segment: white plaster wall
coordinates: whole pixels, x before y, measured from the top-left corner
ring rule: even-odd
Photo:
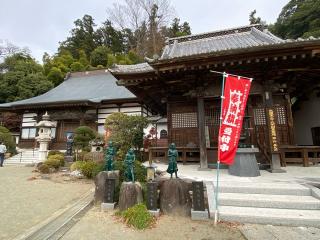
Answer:
[[[304,102],[300,104],[300,109],[297,111],[293,113],[294,125],[295,140],[297,144],[302,145],[311,145],[313,144],[312,137],[311,128],[320,126],[320,97],[316,97],[316,94],[312,94],[309,99],[308,101],[304,101]]]
[[[25,113],[23,114],[22,125],[24,127],[31,127],[36,125],[36,120],[33,118],[37,116],[37,114],[35,113]]]
[[[162,130],[166,130],[168,133],[167,124],[166,122],[162,123],[157,123],[157,134],[157,138],[160,138],[160,131]],[[154,124],[149,124],[147,128],[145,129],[144,130],[144,135],[150,134],[149,133],[149,132],[152,127],[156,127]]]

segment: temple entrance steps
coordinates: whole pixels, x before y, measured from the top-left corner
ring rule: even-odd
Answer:
[[[22,164],[22,165],[34,163],[38,160],[39,156],[39,154],[38,150],[28,149],[21,149],[21,152],[9,158],[5,159],[4,164],[5,165],[13,165]]]
[[[297,226],[309,226],[320,227],[320,189],[311,188],[295,183],[242,183],[227,183],[221,182],[219,189],[219,219],[222,221],[278,225]],[[214,218],[215,203],[212,192],[214,191],[213,182],[206,182],[206,186],[208,193],[208,197],[210,216]]]

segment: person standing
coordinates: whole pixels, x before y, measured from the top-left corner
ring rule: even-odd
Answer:
[[[3,165],[5,154],[7,150],[7,149],[3,142],[0,142],[0,167],[3,167]]]

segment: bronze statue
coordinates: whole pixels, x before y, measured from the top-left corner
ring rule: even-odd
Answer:
[[[106,148],[105,153],[105,165],[104,170],[107,171],[113,171],[114,169],[114,164],[113,164],[115,153],[115,149],[114,149],[112,141],[109,141],[108,147]]]
[[[125,177],[126,181],[130,181],[134,182],[135,181],[134,176],[134,166],[135,156],[134,151],[131,147],[126,155],[124,162],[125,168]]]
[[[167,171],[171,176],[172,179],[172,174],[175,173],[176,178],[178,178],[177,173],[178,170],[177,165],[178,152],[174,143],[171,143],[169,148],[168,153],[169,164],[167,170]]]

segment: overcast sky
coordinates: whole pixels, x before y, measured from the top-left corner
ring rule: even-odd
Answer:
[[[31,51],[33,56],[40,61],[44,52],[51,54],[55,53],[57,49],[59,41],[65,40],[73,26],[73,22],[85,14],[88,14],[94,17],[96,23],[99,24],[107,19],[106,8],[116,1],[112,0],[0,0],[0,39],[5,39],[21,47],[28,47]],[[200,33],[232,27],[247,25],[249,13],[256,8],[258,17],[259,16],[268,23],[274,23],[282,8],[289,0],[171,0],[173,6],[178,17],[183,21],[189,22],[193,33]]]

